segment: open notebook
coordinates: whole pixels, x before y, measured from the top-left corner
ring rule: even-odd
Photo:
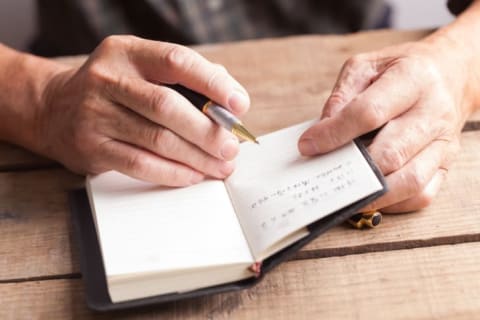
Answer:
[[[139,181],[115,172],[110,172],[87,178],[87,190],[103,267],[104,282],[111,304],[129,305],[128,301],[141,301],[145,299],[165,301],[202,294],[222,291],[231,284],[255,281],[267,270],[316,236],[320,232],[344,220],[385,191],[384,181],[361,145],[353,142],[325,155],[309,158],[300,156],[297,147],[298,136],[312,123],[308,122],[259,137],[260,145],[242,142],[235,172],[226,181],[208,180],[186,188],[166,188]],[[84,269],[92,270],[91,266],[84,264]]]

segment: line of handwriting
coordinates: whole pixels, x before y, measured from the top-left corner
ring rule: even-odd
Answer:
[[[293,183],[276,189],[261,196],[249,205],[251,209],[258,209],[264,205],[279,198],[288,197],[295,199],[299,199],[313,194],[319,197],[326,197],[331,192],[336,192],[341,191],[354,183],[354,179],[352,178],[353,172],[351,168],[351,162],[347,161],[334,167],[316,174],[311,177],[302,179]]]

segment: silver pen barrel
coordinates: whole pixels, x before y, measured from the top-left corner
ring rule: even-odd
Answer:
[[[203,112],[206,114],[218,124],[230,131],[234,134],[248,141],[254,142],[258,144],[258,142],[254,136],[244,127],[241,121],[226,109],[210,101],[203,107]]]
[[[224,108],[210,101],[204,106],[203,111],[205,113],[217,123],[231,132],[233,125],[237,123],[241,123],[239,119],[237,118],[231,113]]]

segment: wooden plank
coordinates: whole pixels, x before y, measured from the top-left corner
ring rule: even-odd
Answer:
[[[7,173],[0,173],[0,282],[14,279],[39,278],[80,272],[76,256],[76,247],[71,238],[66,191],[82,183],[82,178],[60,169],[53,170]],[[480,167],[480,157],[478,149],[480,142],[480,131],[463,132],[463,148],[439,196],[431,207],[421,212],[410,214],[386,217],[380,227],[372,230],[358,231],[345,226],[340,226],[331,230],[319,238],[299,254],[297,258],[333,256],[364,252],[415,247],[480,240],[480,199],[477,194],[480,189],[480,170],[472,170]]]
[[[72,248],[70,218],[67,201],[67,191],[82,186],[83,178],[61,169],[25,172],[5,173],[0,173],[0,280],[47,276],[70,273],[74,270],[78,270],[76,257],[77,247]]]
[[[32,168],[38,168],[54,166],[56,164],[50,160],[37,155],[30,152],[20,147],[5,143],[0,143],[0,172],[5,171],[22,170]]]
[[[480,255],[480,243],[441,246],[310,260],[288,262],[273,271],[258,285],[248,290],[163,305],[146,309],[109,314],[95,314],[85,309],[81,279],[0,284],[0,318],[5,319],[108,319],[112,318],[129,319],[297,319],[436,319],[440,318],[463,319],[477,319],[480,303],[480,265],[477,260]]]

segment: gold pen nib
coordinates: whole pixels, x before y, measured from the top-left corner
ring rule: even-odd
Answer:
[[[235,123],[232,127],[231,132],[237,136],[245,140],[253,142],[257,144],[259,144],[259,143],[256,139],[256,137],[252,134],[240,123]]]

